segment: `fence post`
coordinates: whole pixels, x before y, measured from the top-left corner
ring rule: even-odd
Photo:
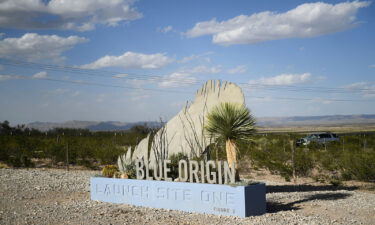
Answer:
[[[366,143],[367,145],[366,141],[366,137],[364,133],[364,140],[363,147],[363,151],[367,150],[366,149]]]
[[[290,140],[290,144],[292,152],[292,164],[293,180],[293,181],[295,185],[297,180],[296,176],[295,163],[295,150],[294,141],[292,140]]]
[[[66,151],[66,168],[68,172],[69,170],[69,145],[67,142]]]

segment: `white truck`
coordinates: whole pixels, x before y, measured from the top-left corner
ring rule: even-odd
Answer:
[[[305,146],[313,142],[320,144],[324,144],[329,142],[338,141],[339,141],[339,137],[336,134],[328,132],[324,132],[322,133],[314,133],[310,134],[307,136],[296,141],[296,145],[299,146],[303,145],[304,146]]]

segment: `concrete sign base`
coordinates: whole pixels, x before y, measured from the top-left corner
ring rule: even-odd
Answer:
[[[147,180],[122,179],[91,177],[91,199],[105,202],[118,203],[122,203],[139,206],[177,210],[192,212],[232,216],[244,217],[264,214],[266,211],[266,189],[265,184],[261,183],[247,186],[234,186],[214,184],[191,183],[183,182],[174,182]]]

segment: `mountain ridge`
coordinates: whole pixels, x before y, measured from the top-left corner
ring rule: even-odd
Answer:
[[[280,117],[256,117],[258,127],[272,127],[295,126],[309,126],[314,125],[318,126],[325,125],[336,125],[359,124],[357,125],[366,124],[375,124],[375,114],[355,114],[351,115],[334,115],[312,116],[302,116]],[[160,122],[152,121],[127,122],[113,121],[89,121],[72,120],[60,123],[54,122],[42,122],[38,121],[27,124],[26,127],[37,129],[43,131],[47,131],[56,128],[76,128],[87,129],[91,131],[114,131],[127,130],[136,125],[146,125],[152,127],[156,127],[160,126]]]

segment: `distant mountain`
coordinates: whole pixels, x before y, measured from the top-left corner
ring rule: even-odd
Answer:
[[[45,131],[50,130],[56,128],[73,128],[77,129],[80,128],[84,129],[87,127],[92,126],[98,123],[99,122],[89,121],[82,121],[72,120],[74,121],[69,121],[61,123],[49,122],[34,122],[27,124],[27,127],[36,129],[41,131]]]
[[[110,131],[123,130],[127,130],[137,125],[143,125],[149,127],[155,128],[160,126],[160,123],[158,122],[137,122],[131,123],[113,122],[100,122],[94,125],[91,125],[85,128],[93,131]]]
[[[340,125],[363,124],[375,124],[375,114],[365,114],[361,115],[337,115],[315,116],[305,116],[283,117],[263,117],[257,118],[257,125],[263,127],[286,126],[293,126],[324,125]]]
[[[257,118],[257,126],[264,127],[268,127],[309,126],[313,125],[316,126],[343,125],[366,124],[375,124],[375,114],[365,114],[363,115],[338,115],[316,116],[304,116],[282,117],[261,117]],[[37,129],[43,131],[50,130],[56,128],[77,128],[88,129],[92,131],[106,131],[127,130],[136,125],[145,125],[149,127],[159,127],[161,122],[152,122],[148,121],[134,122],[126,123],[128,122],[108,121],[104,122],[86,121],[80,121],[74,120],[61,123],[45,122],[33,122],[28,124],[27,127]]]
[[[127,130],[136,125],[145,125],[149,127],[156,127],[160,126],[160,122],[143,122],[145,121],[137,122],[132,122],[128,123],[115,121],[100,122],[92,121],[82,121],[72,120],[74,121],[69,121],[60,123],[48,122],[34,122],[27,124],[27,127],[36,129],[42,131],[46,131],[51,130],[55,128],[64,128],[87,129],[91,131],[110,131],[123,130]]]

